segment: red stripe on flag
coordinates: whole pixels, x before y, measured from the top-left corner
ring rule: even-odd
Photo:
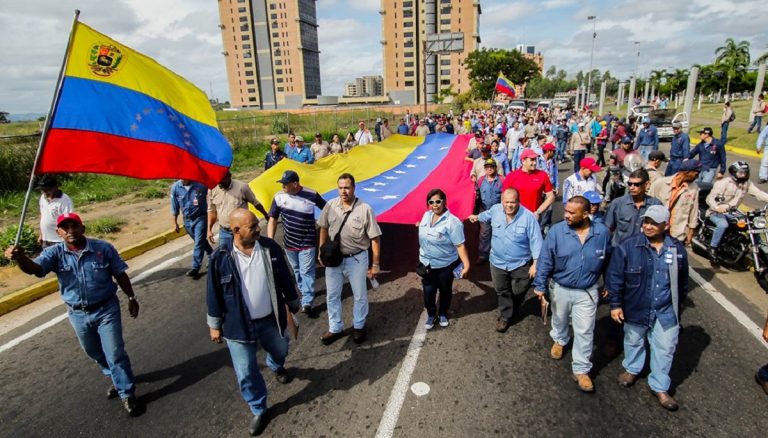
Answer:
[[[211,188],[220,182],[228,168],[205,161],[178,147],[164,143],[138,140],[99,132],[61,129],[51,129],[42,153],[37,173],[100,173],[126,176],[143,179],[188,179],[199,182]]]
[[[462,221],[471,214],[474,204],[474,187],[467,173],[466,150],[472,135],[466,134],[457,137],[451,145],[451,149],[442,161],[438,163],[431,173],[400,202],[385,212],[378,215],[377,220],[384,223],[411,224],[418,223],[427,209],[426,197],[430,190],[437,188],[441,189],[446,193],[448,202],[448,209]]]

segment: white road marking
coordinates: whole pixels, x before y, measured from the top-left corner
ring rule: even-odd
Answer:
[[[0,346],[0,354],[14,347],[24,341],[33,337],[67,318],[67,313],[64,313],[38,326],[26,333]],[[135,277],[131,278],[132,283],[137,283],[158,271],[164,269],[182,259],[188,257],[192,254],[192,250],[186,253],[167,260],[143,272]]]
[[[726,298],[723,294],[719,292],[697,272],[692,267],[689,271],[689,277],[692,279],[719,304],[727,311],[743,326],[747,329],[747,331],[757,339],[761,345],[768,348],[768,344],[762,339],[762,327],[754,323],[749,317]]]
[[[426,311],[423,311],[419,319],[413,336],[409,345],[407,353],[400,370],[383,415],[376,433],[376,438],[391,438],[397,424],[400,412],[409,388],[410,379],[415,369],[419,354],[424,344],[426,336],[426,331],[425,324],[427,316]]]

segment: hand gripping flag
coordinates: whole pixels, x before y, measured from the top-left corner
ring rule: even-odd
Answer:
[[[514,83],[505,78],[503,74],[499,73],[495,87],[496,92],[505,94],[513,98],[516,96]]]
[[[166,178],[190,179],[212,187],[220,181],[232,162],[232,150],[226,139],[218,129],[215,114],[205,94],[191,83],[150,58],[123,45],[77,21],[74,28],[58,99],[53,110],[48,135],[43,145],[37,173],[84,172],[115,174],[143,179]]]

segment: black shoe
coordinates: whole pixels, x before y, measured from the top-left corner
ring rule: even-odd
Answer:
[[[708,251],[708,255],[712,263],[719,263],[720,259],[717,253],[717,248],[715,247],[710,247]]]
[[[291,382],[292,381],[292,377],[283,366],[276,371],[275,372],[276,377],[277,381],[283,384],[286,384]]]
[[[138,410],[137,402],[135,396],[130,396],[122,400],[123,406],[126,411],[130,417],[137,416]]]
[[[329,331],[320,336],[321,342],[325,345],[330,345],[336,341],[337,340],[344,336],[343,332],[335,333]]]
[[[300,312],[306,315],[307,317],[311,318],[315,318],[318,316],[317,315],[314,309],[309,305],[305,305],[301,308]]]
[[[108,399],[113,399],[118,397],[118,392],[112,383],[107,390],[107,392],[106,394]]]
[[[200,278],[200,274],[198,269],[191,269],[187,271],[185,275],[189,277],[191,277],[196,280]]]
[[[367,337],[366,333],[365,328],[358,329],[354,328],[353,329],[353,341],[358,344],[359,344],[365,341]]]
[[[262,434],[267,424],[267,414],[265,411],[263,414],[254,416],[250,422],[248,429],[250,436],[257,436]]]

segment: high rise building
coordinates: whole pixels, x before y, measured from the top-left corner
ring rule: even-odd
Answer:
[[[516,46],[516,50],[521,53],[524,57],[529,59],[533,61],[538,67],[542,76],[544,73],[544,60],[543,56],[540,51],[536,53],[535,46],[521,44]]]
[[[267,109],[300,108],[306,99],[314,99],[321,94],[320,74],[316,11],[316,0],[218,0],[223,47],[230,93],[231,107]]]
[[[383,96],[383,78],[380,76],[363,76],[345,84],[345,91],[344,96],[355,97],[360,97]]]
[[[382,33],[381,40],[384,63],[384,91],[393,101],[405,104],[424,103],[425,72],[428,82],[428,96],[452,86],[452,92],[461,93],[470,90],[468,72],[462,63],[468,54],[477,49],[480,43],[479,28],[479,18],[481,11],[479,0],[381,0]],[[424,62],[424,45],[427,35],[446,33],[464,33],[464,51],[447,54],[432,55],[427,58],[426,72]]]

